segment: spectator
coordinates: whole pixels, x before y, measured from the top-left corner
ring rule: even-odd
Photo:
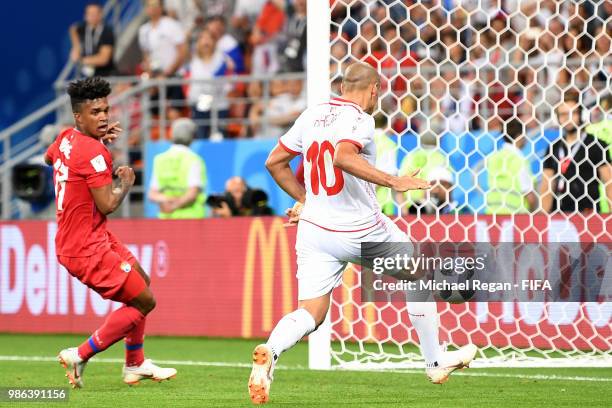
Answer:
[[[225,18],[221,16],[214,16],[209,19],[206,28],[214,36],[218,48],[230,58],[233,62],[234,68],[234,73],[241,74],[245,72],[245,65],[243,53],[239,43],[233,36],[226,31],[227,26]]]
[[[152,202],[159,204],[159,219],[182,219],[203,218],[205,214],[205,195],[207,180],[206,166],[202,158],[189,148],[196,131],[196,127],[192,120],[185,118],[179,118],[172,123],[171,135],[173,143],[169,150],[156,156],[153,165],[153,171],[148,196]]]
[[[178,77],[182,72],[182,67],[188,56],[185,32],[177,21],[162,14],[161,0],[146,0],[146,12],[150,20],[139,29],[139,44],[144,56],[142,68],[149,77],[160,79]],[[166,89],[166,96],[173,105],[169,109],[169,118],[174,119],[179,116],[178,103],[182,102],[184,98],[181,85],[169,85]],[[152,96],[152,101],[159,101],[159,96],[155,87]],[[158,113],[158,108],[154,105],[153,114]]]
[[[331,48],[330,69],[330,74],[331,78],[335,78],[341,76],[345,64],[348,60],[347,53],[347,47],[345,41],[340,37],[336,37],[332,42]]]
[[[558,121],[562,131],[562,137],[550,145],[547,156],[543,164],[543,175],[540,190],[543,211],[549,213],[557,211],[568,212],[581,212],[599,210],[599,195],[598,186],[600,181],[605,187],[606,197],[609,204],[612,199],[612,162],[608,153],[609,146],[606,142],[582,131],[582,110],[577,93],[568,93],[556,111]]]
[[[95,3],[88,3],[85,8],[84,22],[74,24],[70,28],[70,38],[72,46],[70,55],[71,60],[80,65],[81,72],[85,77],[100,76],[109,76],[115,73],[113,59],[113,55],[115,39],[112,29],[104,24],[102,5]]]
[[[231,30],[236,36],[241,43],[246,41],[246,39],[267,1],[268,0],[236,0],[234,11],[230,21]]]
[[[472,114],[472,103],[473,97],[465,81],[463,81],[456,71],[456,67],[451,64],[446,64],[446,66],[442,65],[441,72],[445,83],[444,92],[439,104],[440,108],[438,114],[442,114],[444,124],[443,130],[452,132],[456,135],[461,135],[468,131],[470,118]]]
[[[268,199],[267,195],[263,190],[250,188],[241,177],[236,176],[229,179],[226,183],[226,190],[224,194],[220,196],[211,196],[206,203],[212,207],[212,211],[215,216],[227,218],[234,216],[245,216],[272,215],[273,211],[268,205]]]
[[[277,44],[278,36],[282,29],[285,21],[284,0],[268,0],[264,6],[260,14],[254,27],[250,38],[250,42],[253,46],[252,65],[251,72],[256,75],[274,73],[278,71],[279,65],[277,53]]]
[[[200,139],[208,139],[211,135],[211,113],[214,106],[220,119],[226,119],[228,115],[229,103],[227,98],[228,86],[214,82],[214,78],[226,75],[234,67],[232,62],[218,47],[214,36],[206,29],[201,33],[196,46],[196,52],[190,63],[190,76],[193,81],[190,86],[188,94],[188,100],[192,110],[192,118],[196,121],[198,128],[196,137]]]
[[[197,24],[197,22],[203,20],[201,5],[199,0],[165,0],[165,9],[169,17],[170,17],[178,21],[181,25],[183,31],[187,33],[192,31]]]
[[[281,67],[284,72],[304,72],[306,48],[307,28],[306,19],[307,9],[306,0],[294,0],[293,7],[293,13],[288,20],[284,30],[284,38],[283,44],[280,48],[283,52],[281,58]]]
[[[286,82],[286,87],[282,80],[273,80],[270,85],[271,99],[267,105],[262,101],[253,105],[249,113],[249,118],[251,122],[254,137],[273,138],[277,138],[284,134],[306,107],[307,103],[303,90],[303,81],[300,79],[293,79]],[[267,118],[268,127],[261,126],[266,124],[265,119]],[[264,119],[264,112],[266,116]]]
[[[512,119],[506,123],[504,135],[504,143],[502,148],[485,159],[485,167],[488,177],[488,190],[486,194],[486,214],[510,214],[527,213],[536,209],[537,199],[534,188],[534,178],[531,172],[529,161],[521,151],[526,142],[524,125],[517,119]]]
[[[589,125],[586,129],[586,132],[592,135],[608,144],[608,156],[612,159],[612,150],[609,148],[612,143],[612,119],[608,119],[600,122]],[[599,186],[600,202],[600,208],[601,212],[606,214],[610,213],[610,203],[606,198],[605,186],[601,182]]]
[[[612,47],[612,20],[606,24],[602,24],[597,27],[595,31],[594,47],[588,60],[588,65],[591,77],[593,78],[593,85],[598,91],[602,91],[608,89],[612,86],[611,82],[612,76],[612,64],[610,61],[610,51]]]

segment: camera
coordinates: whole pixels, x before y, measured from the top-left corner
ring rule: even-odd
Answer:
[[[268,204],[268,196],[263,190],[250,188],[245,191],[240,203],[236,203],[230,193],[209,195],[205,203],[212,208],[222,208],[222,203],[226,203],[230,209],[233,216],[246,216],[271,215],[274,213]]]
[[[227,198],[223,195],[218,194],[214,194],[207,197],[206,204],[212,208],[221,208],[223,202],[228,203]]]
[[[23,163],[15,166],[12,172],[12,182],[14,190],[14,194],[20,199],[33,203],[48,203],[54,198],[54,193],[52,167],[40,164],[35,164]]]

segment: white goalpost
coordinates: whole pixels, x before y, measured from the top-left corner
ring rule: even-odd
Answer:
[[[585,213],[542,215],[528,212],[492,215],[486,199],[488,192],[486,157],[498,150],[507,121],[518,118],[524,125],[527,145],[522,149],[531,164],[533,190],[537,190],[548,146],[560,136],[554,112],[566,92],[577,89],[586,125],[612,119],[612,53],[602,45],[609,36],[612,21],[602,19],[598,2],[554,2],[554,9],[530,0],[505,1],[511,9],[501,10],[498,1],[451,1],[409,2],[397,0],[334,0],[308,0],[307,31],[307,89],[309,106],[323,102],[334,94],[343,68],[354,61],[364,61],[378,68],[383,80],[376,128],[395,144],[394,163],[386,168],[401,173],[421,151],[429,157],[440,156],[452,187],[452,211],[433,210],[423,203],[430,197],[388,194],[388,214],[416,241],[606,243],[610,249],[612,220],[609,209]],[[474,367],[612,367],[612,292],[592,302],[498,302],[438,303],[441,341],[452,348],[473,342],[480,348]],[[416,334],[409,322],[405,303],[361,302],[359,267],[348,265],[342,285],[334,291],[331,308],[325,323],[309,336],[309,367],[313,369],[394,369],[423,367]],[[612,277],[612,261],[608,255],[602,276]],[[546,260],[544,270],[561,267]],[[401,213],[408,208],[417,209],[417,215]]]
[[[307,61],[307,95],[309,107],[329,100],[330,95],[329,76],[329,69],[330,49],[329,45],[330,29],[330,9],[327,1],[313,0],[307,0],[307,7]],[[313,333],[309,337],[309,368],[314,369],[329,369],[331,365],[331,328],[329,314],[323,324]]]

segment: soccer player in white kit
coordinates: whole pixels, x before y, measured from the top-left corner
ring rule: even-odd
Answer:
[[[291,224],[298,224],[296,246],[298,269],[298,309],[284,316],[272,331],[267,343],[259,345],[253,350],[253,366],[248,385],[249,393],[253,404],[267,403],[275,363],[281,353],[315,330],[324,320],[329,309],[332,290],[341,284],[342,274],[348,262],[360,263],[361,242],[409,242],[408,237],[388,218],[382,214],[376,199],[375,186],[380,185],[402,192],[415,189],[429,189],[430,183],[413,175],[399,177],[390,175],[375,168],[376,148],[373,139],[375,127],[371,114],[377,105],[380,80],[377,71],[367,64],[355,63],[346,68],[341,87],[342,97],[311,107],[304,111],[270,154],[266,162],[266,167],[280,187],[296,200],[296,205],[287,212]],[[426,363],[426,374],[432,383],[443,384],[453,371],[467,366],[475,356],[477,350],[472,344],[451,352],[445,352],[439,344],[438,334],[439,324],[436,302],[407,302],[408,313],[419,337],[421,351]],[[288,164],[298,154],[303,154],[306,189],[300,185]]]

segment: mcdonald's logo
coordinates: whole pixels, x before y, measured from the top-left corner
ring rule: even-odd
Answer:
[[[280,295],[283,316],[294,309],[294,303],[292,285],[292,269],[289,244],[286,230],[280,218],[274,218],[267,232],[263,219],[253,218],[251,222],[247,239],[244,274],[241,337],[251,337],[253,332],[253,311],[257,309],[253,301],[255,285],[257,259],[259,254],[260,266],[259,280],[261,287],[261,303],[262,330],[269,331],[273,329],[273,311],[274,299]],[[280,275],[282,286],[282,293],[275,296],[274,291],[275,263],[277,252],[280,257],[280,267],[278,271]]]

